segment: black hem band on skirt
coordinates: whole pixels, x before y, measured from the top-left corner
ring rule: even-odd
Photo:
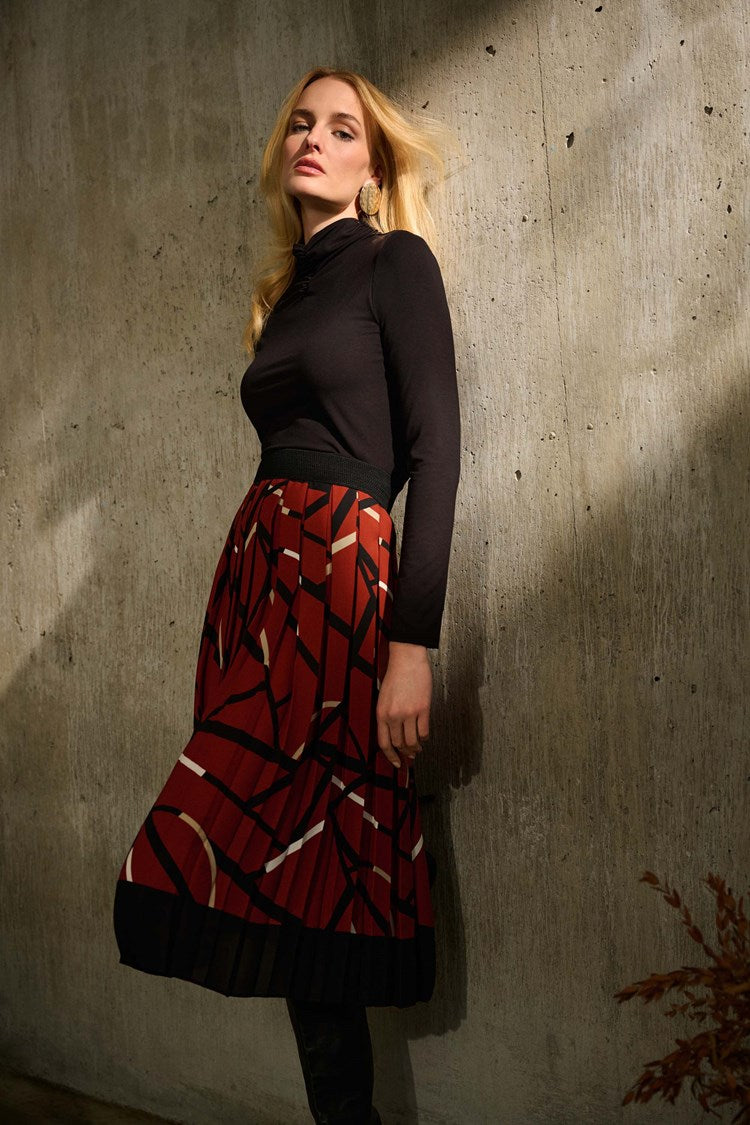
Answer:
[[[391,478],[387,471],[356,458],[339,453],[296,447],[285,446],[269,448],[263,451],[253,483],[278,477],[302,480],[310,484],[343,484],[367,492],[390,513],[392,507]]]
[[[114,926],[120,951],[120,963],[151,974],[180,978],[229,996],[289,996],[300,1001],[365,1002],[369,1005],[405,1007],[432,998],[435,974],[435,940],[433,927],[418,926],[414,938],[407,940],[296,927],[285,925],[249,923],[238,916],[203,906],[197,901],[138,884],[119,881],[115,889]]]

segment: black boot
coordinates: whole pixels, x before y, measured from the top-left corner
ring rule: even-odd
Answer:
[[[374,1077],[372,1049],[365,1005],[359,1004],[341,1004],[292,1000],[287,997],[286,1001],[301,1063],[310,1110],[317,1125],[382,1125],[381,1118],[372,1104]]]

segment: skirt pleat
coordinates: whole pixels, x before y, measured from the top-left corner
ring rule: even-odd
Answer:
[[[117,881],[113,918],[121,962],[143,971],[177,977],[229,995],[259,995],[404,1006],[430,998],[435,981],[434,926],[430,885],[413,764],[394,769],[377,744],[376,702],[388,661],[388,635],[397,573],[396,532],[388,509],[360,487],[276,476],[254,481],[236,512],[213,576],[196,667],[193,732],[128,850]]]

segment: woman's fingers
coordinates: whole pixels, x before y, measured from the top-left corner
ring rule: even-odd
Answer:
[[[387,758],[396,768],[401,768],[402,762],[392,745],[391,734],[391,728],[385,720],[377,719],[378,743],[380,748]]]
[[[391,748],[400,755],[399,761],[402,765],[405,759],[409,760],[409,750],[405,739],[403,723],[397,720],[392,720],[388,723],[391,743]]]
[[[390,651],[387,670],[379,690],[376,712],[378,745],[390,763],[397,769],[412,762],[422,748],[422,740],[428,737],[432,682],[431,669],[428,660],[420,654],[415,645],[396,646]]]
[[[416,725],[414,721],[407,723],[393,721],[377,720],[379,746],[388,759],[396,768],[400,768],[405,761],[412,761],[418,751],[422,749],[421,745],[416,738]],[[408,734],[409,729],[413,729],[413,733]]]
[[[417,731],[418,726],[417,721],[417,716],[405,720],[403,725],[405,744],[405,752],[413,759],[417,752],[422,749],[421,743]]]

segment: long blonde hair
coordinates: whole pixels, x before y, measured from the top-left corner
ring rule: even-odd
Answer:
[[[323,77],[334,77],[350,83],[358,95],[364,111],[365,128],[373,161],[382,169],[381,202],[376,217],[361,213],[362,220],[379,232],[404,228],[422,236],[437,255],[435,222],[425,199],[426,192],[445,178],[445,147],[456,147],[455,135],[442,123],[420,112],[407,119],[396,103],[362,75],[352,71],[319,66],[307,72],[295,85],[283,101],[262,157],[260,187],[266,201],[271,235],[270,246],[257,267],[249,315],[242,342],[252,357],[269,314],[293,277],[295,264],[292,247],[303,235],[298,201],[284,191],[281,183],[282,151],[292,112],[303,90],[314,81]],[[432,178],[427,173],[431,165],[434,170]]]

